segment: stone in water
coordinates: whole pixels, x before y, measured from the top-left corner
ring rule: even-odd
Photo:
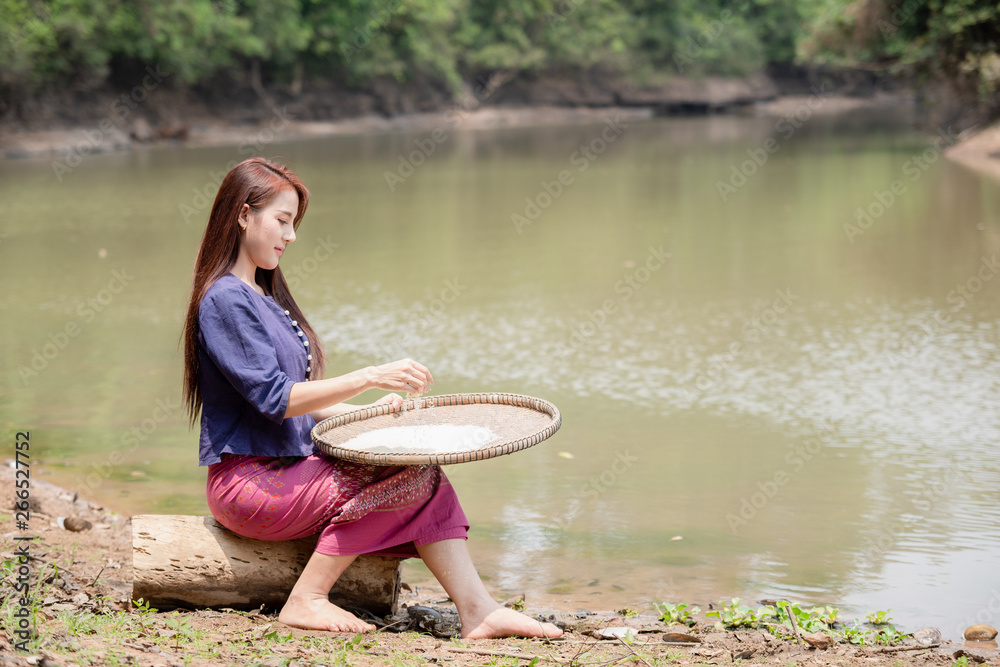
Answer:
[[[966,629],[964,636],[965,640],[988,641],[994,639],[998,634],[996,629],[989,625],[981,624],[977,625],[973,625]]]
[[[350,439],[341,446],[348,449],[368,452],[410,454],[434,454],[477,450],[496,440],[499,437],[488,428],[474,425],[434,424],[424,425],[389,427],[370,431]]]

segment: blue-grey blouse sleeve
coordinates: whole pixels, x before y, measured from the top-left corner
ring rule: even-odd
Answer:
[[[206,294],[199,309],[200,337],[206,353],[233,387],[254,407],[263,415],[275,423],[281,423],[284,418],[293,381],[280,369],[274,344],[249,293],[240,289],[225,289]]]
[[[310,432],[316,421],[308,414],[285,418],[292,384],[305,381],[309,362],[308,351],[291,320],[273,299],[261,296],[233,275],[222,276],[208,291],[199,306],[199,383],[202,399],[202,408],[199,463],[204,466],[217,463],[226,453],[259,456],[308,456],[318,451],[312,443]]]

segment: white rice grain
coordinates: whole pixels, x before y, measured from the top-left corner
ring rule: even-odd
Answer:
[[[488,428],[472,425],[437,424],[429,425],[390,427],[373,430],[352,438],[340,446],[349,449],[368,452],[410,454],[436,454],[452,452],[472,451],[483,447],[496,440],[498,436]]]

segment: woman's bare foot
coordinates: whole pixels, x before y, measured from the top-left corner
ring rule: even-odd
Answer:
[[[482,611],[470,611],[467,616],[462,616],[462,637],[469,639],[499,638],[511,636],[528,637],[546,637],[553,638],[561,636],[563,632],[556,626],[550,623],[543,623],[510,609],[497,605]]]
[[[297,628],[335,632],[366,632],[376,630],[375,626],[365,622],[349,612],[333,604],[325,597],[310,597],[294,599],[290,597],[286,602],[279,615],[279,622]]]

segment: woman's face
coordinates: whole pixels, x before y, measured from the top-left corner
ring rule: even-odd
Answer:
[[[293,189],[282,189],[265,207],[255,211],[245,204],[238,221],[241,227],[241,249],[257,267],[268,270],[275,269],[287,244],[295,240],[293,223],[298,207],[298,195]]]

